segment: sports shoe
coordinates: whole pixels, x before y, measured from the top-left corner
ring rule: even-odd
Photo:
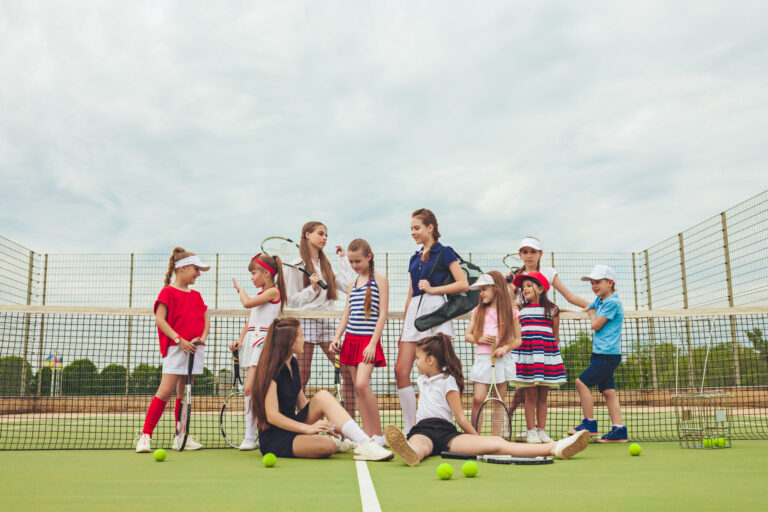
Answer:
[[[525,443],[527,436],[528,432],[527,430],[515,435],[514,441],[517,442]]]
[[[420,458],[413,448],[408,442],[404,433],[394,425],[387,425],[384,430],[384,434],[387,442],[394,452],[401,457],[408,466],[415,467],[420,463]]]
[[[186,443],[184,447],[184,451],[190,450],[188,451],[198,450],[204,447],[199,443],[191,436],[187,438]],[[181,444],[182,440],[180,436],[175,436],[174,438],[173,449],[176,449],[177,451],[181,451]]]
[[[582,430],[576,434],[567,438],[557,441],[552,451],[552,455],[562,460],[566,460],[571,458],[579,452],[584,450],[588,446],[591,436],[587,430]]]
[[[568,431],[568,434],[571,435],[575,434],[584,430],[588,431],[592,436],[597,436],[597,420],[589,420],[585,418],[580,425]]]
[[[247,439],[243,439],[241,445],[237,448],[241,451],[249,451],[254,450],[259,448],[259,443],[255,440]],[[188,443],[189,445],[189,441],[188,439]]]
[[[151,452],[151,438],[149,434],[143,433],[139,437],[136,447],[136,453],[147,453]]]
[[[595,441],[601,443],[605,443],[628,442],[627,430],[626,426],[619,427],[613,426],[611,430]]]
[[[394,458],[394,453],[382,447],[371,438],[367,441],[357,445],[354,451],[354,460],[369,461],[387,461]]]
[[[555,441],[549,436],[548,435],[544,429],[538,428],[536,430],[537,433],[541,443],[550,443]]]
[[[371,437],[382,447],[386,447],[390,446],[387,443],[386,439],[383,435],[379,436],[380,435],[375,435]]]
[[[335,436],[331,436],[336,445],[336,453],[341,453],[346,452],[355,448],[357,444],[347,438],[340,438]]]
[[[539,436],[537,429],[533,428],[535,429],[528,430],[527,433],[526,437],[525,442],[529,444],[539,444],[543,443]]]

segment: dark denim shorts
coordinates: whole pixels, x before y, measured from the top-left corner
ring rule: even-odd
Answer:
[[[609,389],[615,389],[614,377],[614,373],[620,364],[622,359],[620,354],[600,354],[592,353],[590,359],[590,366],[580,374],[579,378],[583,383],[589,387],[597,385],[600,392]]]

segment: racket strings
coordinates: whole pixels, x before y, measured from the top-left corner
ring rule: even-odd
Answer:
[[[475,428],[480,435],[504,436],[508,436],[511,428],[509,415],[505,404],[498,398],[490,398],[483,404],[478,412]]]

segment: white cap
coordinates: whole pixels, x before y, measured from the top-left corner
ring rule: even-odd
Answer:
[[[493,286],[494,284],[493,278],[489,274],[485,273],[478,277],[478,278],[473,284],[468,287],[471,289],[478,289],[483,286]]]
[[[614,271],[611,267],[604,265],[596,264],[590,274],[581,278],[582,281],[586,281],[606,279],[616,282],[616,275]]]
[[[210,269],[210,265],[204,264],[197,255],[187,257],[175,262],[175,268],[177,269],[189,265],[193,265],[202,271],[207,271]]]
[[[540,241],[535,238],[531,237],[527,237],[520,241],[519,249],[526,247],[530,247],[534,249],[539,251],[543,251],[543,249]]]

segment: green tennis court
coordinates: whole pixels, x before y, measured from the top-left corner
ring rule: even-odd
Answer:
[[[732,448],[717,450],[684,450],[675,443],[644,443],[641,457],[629,457],[626,445],[593,445],[571,461],[558,461],[548,466],[513,466],[481,464],[478,476],[472,480],[461,475],[461,461],[451,461],[455,476],[449,481],[438,480],[435,467],[444,460],[433,456],[417,468],[405,467],[397,457],[393,462],[366,464],[382,510],[458,511],[551,509],[622,510],[765,510],[764,488],[768,445],[765,441],[737,441]],[[211,450],[184,453],[170,452],[165,463],[154,462],[151,456],[122,451],[26,451],[0,452],[0,491],[4,510],[145,510],[215,510],[232,509],[337,511],[362,509],[357,470],[350,454],[337,455],[326,461],[279,459],[276,468],[263,468],[259,451]]]

